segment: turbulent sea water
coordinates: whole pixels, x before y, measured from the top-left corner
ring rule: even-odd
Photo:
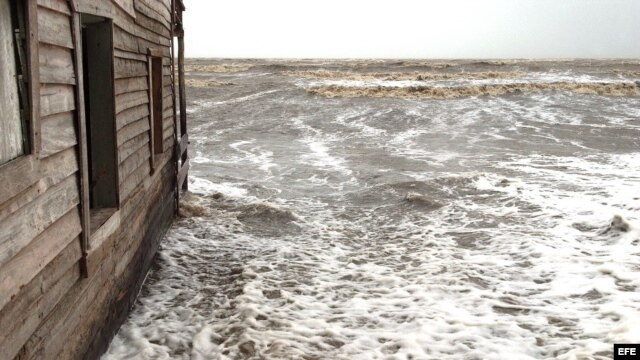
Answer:
[[[199,60],[189,63],[188,89],[191,150],[190,194],[184,197],[181,219],[170,229],[131,315],[111,345],[104,359],[611,359],[613,343],[640,343],[640,82],[640,61],[483,62],[321,61],[270,62],[260,61],[225,62]]]

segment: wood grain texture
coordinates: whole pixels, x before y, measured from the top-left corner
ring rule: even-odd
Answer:
[[[73,45],[70,18],[68,15],[43,7],[38,7],[38,27],[39,39],[41,43],[53,45],[73,49]]]
[[[43,84],[40,89],[41,90],[40,99],[40,116],[45,117],[51,115],[75,110],[75,87],[70,85],[59,85]]]
[[[118,47],[114,48],[114,56],[118,58],[133,60],[137,61],[146,62],[147,57],[144,55],[135,52],[124,50],[118,49]]]
[[[74,208],[49,227],[7,263],[0,268],[0,310],[25,286],[68,245],[81,233],[80,216],[78,209]]]
[[[114,60],[115,78],[119,79],[135,77],[146,77],[148,74],[147,69],[147,65],[145,61],[141,61],[122,58],[117,58],[117,56]]]
[[[39,49],[40,83],[59,84],[68,84],[72,85],[76,84],[76,75],[74,69],[73,54],[70,49],[52,45],[42,44]]]
[[[120,94],[116,96],[116,113],[119,114],[124,111],[138,106],[140,105],[147,104],[149,101],[148,91],[144,90],[142,91],[138,91],[127,93]]]
[[[119,146],[142,133],[146,131],[149,131],[150,127],[149,121],[149,117],[146,117],[131,123],[125,126],[118,131],[118,146]]]
[[[148,118],[150,113],[148,104],[146,103],[140,105],[126,109],[117,114],[117,129],[119,130],[128,125],[144,118]]]
[[[75,98],[78,105],[75,119],[79,146],[78,147],[78,165],[80,180],[80,205],[82,232],[80,239],[83,259],[86,259],[86,253],[88,248],[90,229],[90,190],[89,186],[90,180],[89,178],[87,132],[86,125],[86,115],[84,91],[84,68],[82,56],[81,15],[74,12],[72,20],[72,29],[74,49],[74,53],[75,71],[77,79],[77,86],[75,90]],[[83,276],[87,276],[86,270],[86,266],[82,266]],[[74,10],[77,10],[77,4],[73,4]],[[82,265],[85,265],[85,260]]]
[[[20,352],[25,353],[23,346],[33,335],[36,329],[42,328],[42,323],[59,302],[80,279],[80,272],[77,263],[81,255],[79,241],[71,241],[69,245],[26,286],[16,295],[14,300],[0,311],[0,326],[3,330],[0,334],[0,359],[12,359],[17,356],[24,357]],[[46,359],[51,357],[41,354],[40,359]]]
[[[116,5],[118,6],[134,19],[136,17],[136,13],[134,7],[134,0],[113,0]]]
[[[136,23],[141,26],[148,29],[156,34],[161,36],[165,38],[170,38],[171,35],[169,27],[165,24],[157,21],[157,20],[152,18],[148,16],[143,12],[139,12],[136,19]]]
[[[98,264],[92,276],[85,281],[77,282],[64,297],[22,348],[23,358],[39,358],[43,357],[68,358],[82,357],[97,358],[106,348],[108,339],[112,337],[120,324],[125,320],[128,307],[132,305],[142,281],[140,274],[145,274],[158,245],[158,240],[166,230],[173,213],[172,205],[166,202],[172,200],[172,195],[165,197],[161,195],[171,191],[166,185],[172,186],[170,171],[164,171],[149,181],[140,195],[141,202],[124,202],[127,208],[145,210],[121,215],[128,219],[129,231],[117,236],[111,236],[100,248],[111,250],[92,252],[91,263]],[[84,312],[80,310],[90,308],[94,311]]]
[[[169,26],[165,25],[171,23],[170,22],[170,14],[169,10],[164,6],[156,1],[152,0],[138,0],[135,4],[136,11],[137,11],[147,17],[154,20],[160,24],[164,24],[169,31]]]
[[[137,188],[143,185],[145,179],[149,176],[151,168],[149,163],[145,161],[139,168],[134,171],[127,177],[123,180],[121,184],[123,200],[124,199],[128,198],[132,193]]]
[[[148,83],[146,75],[141,77],[134,77],[116,80],[115,85],[115,91],[116,95],[141,91],[148,91]]]
[[[72,208],[79,204],[79,194],[76,175],[72,175],[60,183],[54,186],[48,191],[37,198],[32,202],[1,221],[0,226],[3,230],[0,234],[0,266],[5,264],[20,251],[30,243],[34,238],[45,230]]]
[[[119,27],[115,25],[114,30],[114,47],[118,50],[126,52],[135,53],[141,53],[139,47],[138,38],[137,38]]]
[[[28,86],[29,90],[29,117],[31,134],[29,134],[31,151],[31,155],[38,159],[41,145],[40,116],[40,88],[39,73],[40,69],[38,65],[39,63],[39,39],[38,6],[35,1],[27,1],[27,27],[28,35],[27,40],[28,74],[29,82]]]
[[[93,250],[101,246],[106,240],[114,234],[116,234],[121,225],[121,218],[120,213],[117,209],[111,208],[113,209],[97,209],[93,211],[92,216],[90,243],[88,250],[88,255]],[[91,269],[88,269],[88,274],[92,274]]]
[[[74,116],[74,112],[66,112],[53,115],[42,119],[41,132],[42,130],[42,142],[41,157],[46,157],[67,149],[76,145],[78,137],[76,133],[75,121]]]
[[[119,151],[119,164],[121,164],[129,157],[133,154],[137,152],[140,148],[145,147],[149,148],[149,132],[143,132],[120,146]]]
[[[3,202],[0,206],[0,220],[4,219],[19,209],[28,204],[45,192],[52,186],[57,184],[74,173],[78,170],[78,164],[75,149],[71,148],[41,160],[36,163],[36,171],[31,173],[35,180],[20,182],[12,182],[15,184],[25,185],[31,183],[28,187],[16,194],[11,200]]]
[[[38,160],[33,156],[25,156],[17,159],[0,167],[0,204],[3,204],[26,189],[34,183],[42,176],[38,164]],[[15,179],[21,179],[21,181],[15,181]]]
[[[37,4],[42,7],[59,12],[65,15],[70,16],[71,14],[68,1],[66,0],[37,0]]]
[[[143,163],[147,162],[151,155],[150,150],[148,146],[141,146],[138,150],[123,161],[120,165],[120,172],[124,178],[125,178],[139,168]]]

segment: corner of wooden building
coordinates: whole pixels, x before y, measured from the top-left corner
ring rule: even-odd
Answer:
[[[0,57],[0,83],[8,85],[0,93],[0,106],[7,110],[0,119],[0,330],[0,359],[94,359],[100,357],[132,308],[161,240],[175,217],[181,191],[187,188],[189,164],[184,71],[184,34],[181,15],[185,9],[182,0],[0,0]]]

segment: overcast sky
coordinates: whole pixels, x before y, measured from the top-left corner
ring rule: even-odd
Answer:
[[[571,58],[576,57],[599,58],[640,58],[640,0],[290,0],[184,0],[187,10],[185,14],[186,52],[188,57],[337,58]]]

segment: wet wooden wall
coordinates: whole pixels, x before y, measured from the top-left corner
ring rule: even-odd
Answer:
[[[50,358],[55,359],[94,357],[101,353],[125,317],[162,236],[171,222],[175,212],[176,165],[173,152],[176,142],[171,66],[171,0],[28,0],[28,15],[31,104],[30,127],[31,148],[28,154],[0,166],[0,359]],[[79,47],[79,13],[88,13],[113,19],[113,41],[117,155],[120,199],[118,211],[92,236],[87,230],[86,197],[83,188],[86,150],[82,136],[83,101],[81,61]],[[152,159],[148,65],[150,53],[161,56],[164,70],[162,136],[164,140],[162,151]]]

